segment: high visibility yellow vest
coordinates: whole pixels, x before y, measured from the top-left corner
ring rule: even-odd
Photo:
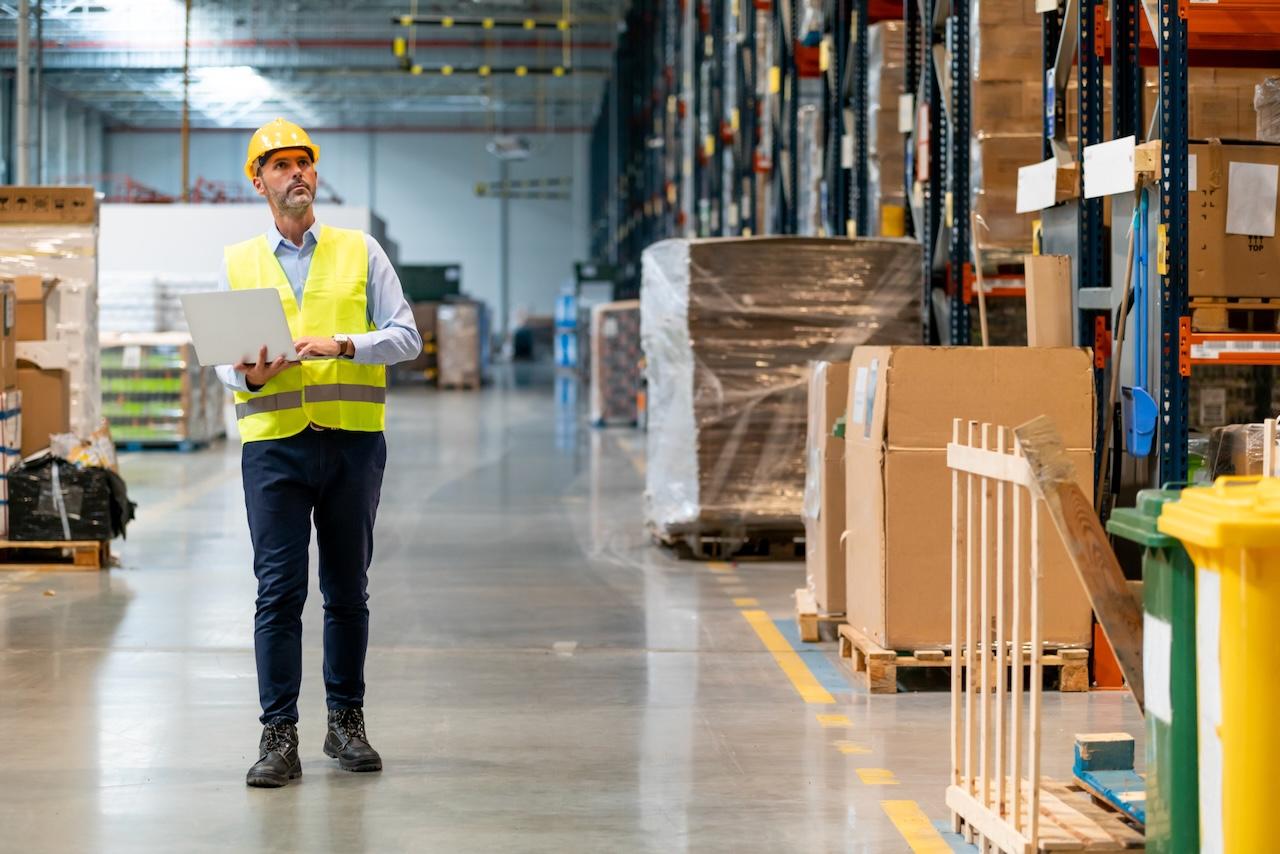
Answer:
[[[366,289],[368,269],[367,245],[361,231],[322,226],[304,287],[301,308],[284,271],[264,235],[225,248],[226,271],[232,289],[275,288],[280,294],[292,338],[359,334],[374,329],[368,318]],[[311,425],[355,431],[376,432],[385,428],[386,367],[338,359],[304,360],[300,366],[283,371],[255,393],[235,392],[236,411],[242,442],[289,438]]]

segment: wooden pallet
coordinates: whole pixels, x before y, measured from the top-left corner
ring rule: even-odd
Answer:
[[[919,649],[908,653],[885,649],[845,622],[839,626],[841,659],[848,659],[855,675],[872,694],[891,694],[897,692],[897,671],[899,667],[915,668],[951,668],[951,656],[946,649]],[[1060,692],[1083,692],[1089,689],[1088,670],[1089,651],[1085,649],[1049,648],[1041,656],[1043,667],[1060,667],[1059,688]],[[1029,661],[1029,649],[1024,656],[1024,661]],[[994,656],[990,667],[994,669]]]
[[[1008,820],[997,817],[971,794],[956,786],[947,789],[947,803],[960,819],[960,831],[968,842],[983,834],[996,851],[1022,851],[1033,850],[1041,852],[1073,851],[1110,852],[1145,850],[1145,838],[1118,815],[1096,805],[1088,794],[1077,787],[1042,777],[1039,794],[1040,802],[1037,846],[1033,849],[1021,844],[1024,840],[1014,834]],[[1027,820],[1026,807],[1030,794],[1028,781],[1022,779],[1023,822]],[[1006,791],[1012,791],[1013,780],[1008,780]]]
[[[470,381],[462,383],[440,383],[438,387],[442,390],[475,391],[481,389],[481,383],[478,381]]]
[[[97,571],[110,567],[110,543],[105,541],[15,541],[0,538],[0,571]]]
[[[1194,298],[1190,304],[1193,330],[1204,332],[1240,332],[1271,333],[1280,331],[1280,299],[1258,298]]]
[[[836,625],[843,623],[846,616],[842,613],[825,613],[820,610],[812,592],[807,587],[797,589],[794,594],[796,606],[796,619],[799,635],[802,642],[810,643],[822,641],[822,627],[827,624]]]
[[[747,530],[719,533],[684,533],[654,534],[655,542],[674,551],[679,558],[698,560],[750,560],[791,561],[804,559],[803,532],[792,530]]]
[[[211,440],[200,441],[184,440],[127,440],[116,442],[117,451],[126,452],[169,451],[185,453],[203,450],[210,446]]]

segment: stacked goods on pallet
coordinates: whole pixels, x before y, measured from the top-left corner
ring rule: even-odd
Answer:
[[[780,237],[707,240],[670,239],[650,246],[643,254],[642,337],[648,385],[648,448],[646,522],[658,538],[668,543],[741,540],[744,536],[797,535],[803,530],[801,515],[804,492],[809,362],[846,360],[857,343],[910,341],[918,337],[920,247],[915,241],[875,239],[824,239]]]
[[[637,299],[596,305],[593,309],[591,325],[592,363],[590,413],[592,423],[597,426],[620,425],[635,425],[638,420],[637,396],[640,389],[640,303]]]
[[[868,153],[869,233],[875,236],[901,237],[904,232],[905,204],[904,191],[905,137],[899,130],[898,101],[905,84],[905,55],[904,24],[898,20],[874,24],[868,28],[868,61],[867,140]]]
[[[439,382],[442,387],[459,388],[478,388],[482,381],[481,344],[482,306],[473,302],[452,302],[441,304],[437,310],[437,321]]]
[[[8,487],[8,472],[21,462],[22,418],[22,393],[15,389],[0,390],[0,538],[7,537],[9,532]]]
[[[19,300],[16,357],[22,363],[17,383],[25,392],[24,449],[38,450],[48,445],[45,426],[54,425],[52,432],[72,431],[85,436],[97,428],[101,415],[97,295],[98,211],[92,187],[6,187],[0,194],[0,280],[14,285]]]
[[[181,303],[182,294],[215,291],[220,286],[214,276],[155,275],[150,273],[122,273],[103,274],[99,297],[99,324],[101,332],[153,332],[188,331]]]
[[[422,353],[412,361],[400,366],[400,371],[415,377],[421,377],[430,384],[434,384],[438,377],[438,367],[437,314],[441,304],[436,302],[415,302],[410,305],[414,318],[416,327],[422,340]]]
[[[836,421],[847,409],[849,363],[844,361],[832,362],[819,361],[812,364],[808,395],[807,457],[803,517],[805,531],[807,588],[818,608],[825,613],[842,613],[845,608],[845,562],[841,545],[845,517],[844,448],[843,436],[834,436]]]
[[[1256,87],[1276,71],[1266,69],[1190,67],[1188,71],[1188,136],[1192,139],[1250,140],[1266,138],[1259,134],[1260,123],[1255,105]],[[1145,108],[1149,116],[1158,101],[1158,69],[1148,68],[1144,70],[1145,84]]]
[[[118,444],[137,443],[145,445],[199,445],[225,435],[224,416],[225,390],[213,369],[200,366],[188,333],[105,333],[102,341],[103,409],[112,426],[112,433]]]
[[[946,464],[954,417],[1012,427],[1047,414],[1063,438],[1077,481],[1087,497],[1092,494],[1094,417],[1093,361],[1087,350],[1071,348],[933,348],[913,347],[859,347],[853,355],[849,380],[849,408],[845,434],[847,623],[859,633],[890,650],[937,649],[950,643],[951,475]],[[1092,638],[1091,607],[1062,542],[1050,528],[1043,541],[1041,591],[1046,603],[1043,641],[1055,645],[1089,646]]]

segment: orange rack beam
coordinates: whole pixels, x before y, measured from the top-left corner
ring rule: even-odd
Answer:
[[[1192,331],[1189,317],[1183,317],[1180,322],[1180,374],[1190,377],[1192,365],[1232,365],[1275,366],[1280,365],[1280,334],[1223,332],[1208,333]]]
[[[1242,67],[1267,67],[1280,56],[1280,0],[1221,0],[1215,3],[1187,3],[1182,6],[1187,18],[1189,62],[1193,65],[1222,65]],[[1155,40],[1141,11],[1140,44],[1143,66],[1154,65],[1158,62]],[[1108,55],[1111,42],[1111,23],[1108,19],[1104,25],[1105,37],[1097,42]],[[1270,58],[1258,54],[1273,54]]]

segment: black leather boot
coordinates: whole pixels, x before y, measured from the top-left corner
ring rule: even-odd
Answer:
[[[260,758],[247,772],[246,785],[254,787],[276,788],[286,786],[291,780],[299,778],[302,772],[298,748],[298,737],[295,723],[287,720],[276,720],[264,726],[259,746]]]
[[[328,730],[323,748],[325,755],[338,760],[340,768],[347,771],[360,772],[380,771],[383,767],[380,755],[369,744],[364,721],[362,708],[331,710],[328,715]]]

